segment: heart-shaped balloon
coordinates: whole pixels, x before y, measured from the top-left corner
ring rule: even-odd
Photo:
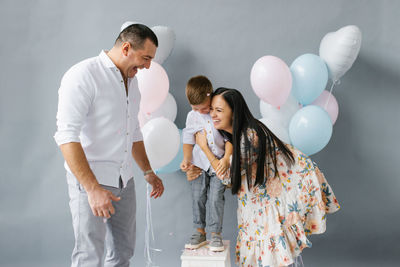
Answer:
[[[155,26],[151,28],[156,35],[158,40],[158,46],[155,57],[153,60],[158,63],[161,64],[165,61],[170,54],[174,46],[175,41],[176,37],[174,31],[170,28],[166,26]]]
[[[351,67],[355,60],[359,52],[361,44],[361,31],[357,26],[353,25],[343,27],[335,32],[331,32],[325,35],[321,41],[320,45],[319,54],[321,58],[325,61],[328,67],[329,71],[329,77],[335,82],[339,80]]]

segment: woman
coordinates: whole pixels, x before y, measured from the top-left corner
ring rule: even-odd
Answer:
[[[253,117],[243,97],[239,91],[234,89],[218,88],[214,94],[211,106],[211,115],[215,126],[233,145],[233,152],[230,170],[221,179],[232,185],[232,193],[238,195],[238,235],[236,249],[236,261],[241,266],[286,266],[293,263],[295,259],[305,247],[311,247],[311,243],[307,240],[307,235],[323,233],[326,227],[326,214],[335,212],[340,208],[336,199],[323,175],[315,164],[305,155],[291,146],[283,143],[265,126],[259,121]],[[205,137],[206,133],[197,134],[196,141],[210,160],[216,159],[209,149]]]

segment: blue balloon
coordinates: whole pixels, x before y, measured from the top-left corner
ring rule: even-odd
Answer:
[[[326,86],[328,81],[328,69],[325,62],[318,56],[313,54],[304,54],[295,59],[291,65],[290,68],[292,75],[292,87],[291,92],[297,99],[301,104],[306,105],[311,103],[322,93]]]
[[[180,163],[182,162],[183,158],[183,150],[182,135],[182,131],[183,130],[179,129],[180,137],[181,135],[180,142],[180,146],[177,154],[173,160],[167,165],[159,169],[157,169],[157,173],[171,173],[180,170]]]
[[[290,122],[289,127],[289,135],[293,145],[295,147],[307,155],[311,155],[316,153],[323,149],[328,143],[331,137],[332,133],[332,123],[329,114],[325,110],[318,106],[313,105],[309,105],[301,109],[295,113]]]

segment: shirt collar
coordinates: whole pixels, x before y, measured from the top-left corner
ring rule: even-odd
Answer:
[[[103,50],[102,50],[99,55],[99,57],[101,61],[106,67],[111,68],[117,68],[116,66],[110,58],[110,57],[105,53],[109,51]]]

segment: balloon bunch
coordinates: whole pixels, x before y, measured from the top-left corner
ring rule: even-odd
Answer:
[[[333,126],[337,119],[339,110],[337,101],[332,94],[332,90],[339,80],[352,66],[359,52],[361,44],[361,30],[356,26],[350,25],[325,35],[320,43],[319,56],[314,54],[304,54],[295,59],[289,68],[282,59],[272,56],[264,56],[257,60],[252,68],[250,78],[253,90],[260,99],[260,110],[262,117],[261,121],[276,135],[283,141],[291,144],[309,155],[317,153],[327,145],[331,137]],[[332,84],[329,91],[325,90],[330,77]]]
[[[136,76],[138,81],[138,85],[141,96],[140,108],[138,116],[147,155],[151,165],[156,173],[168,172],[172,172],[179,169],[179,165],[183,158],[183,152],[181,138],[181,132],[174,123],[177,113],[177,105],[175,99],[169,92],[169,81],[167,73],[161,65],[169,56],[173,48],[175,40],[175,33],[169,27],[163,26],[155,26],[151,28],[156,35],[158,40],[158,46],[156,54],[151,64],[149,69],[139,70]],[[151,190],[149,184],[146,184],[146,221],[144,254],[147,267],[152,267],[156,266],[152,258],[153,251],[162,251],[153,247],[154,239],[150,195]],[[138,22],[127,21],[121,27],[121,31],[127,27]]]
[[[179,164],[183,158],[181,137],[181,132],[174,123],[177,113],[177,105],[175,99],[169,92],[169,81],[167,73],[161,65],[169,56],[174,46],[175,38],[175,34],[173,30],[166,26],[155,26],[151,28],[156,35],[158,40],[158,48],[154,59],[153,59],[149,69],[141,69],[136,75],[141,96],[140,108],[138,117],[142,132],[147,155],[151,165],[158,173],[163,172],[171,172],[179,170]],[[138,22],[128,21],[121,26],[121,31],[127,27]]]

